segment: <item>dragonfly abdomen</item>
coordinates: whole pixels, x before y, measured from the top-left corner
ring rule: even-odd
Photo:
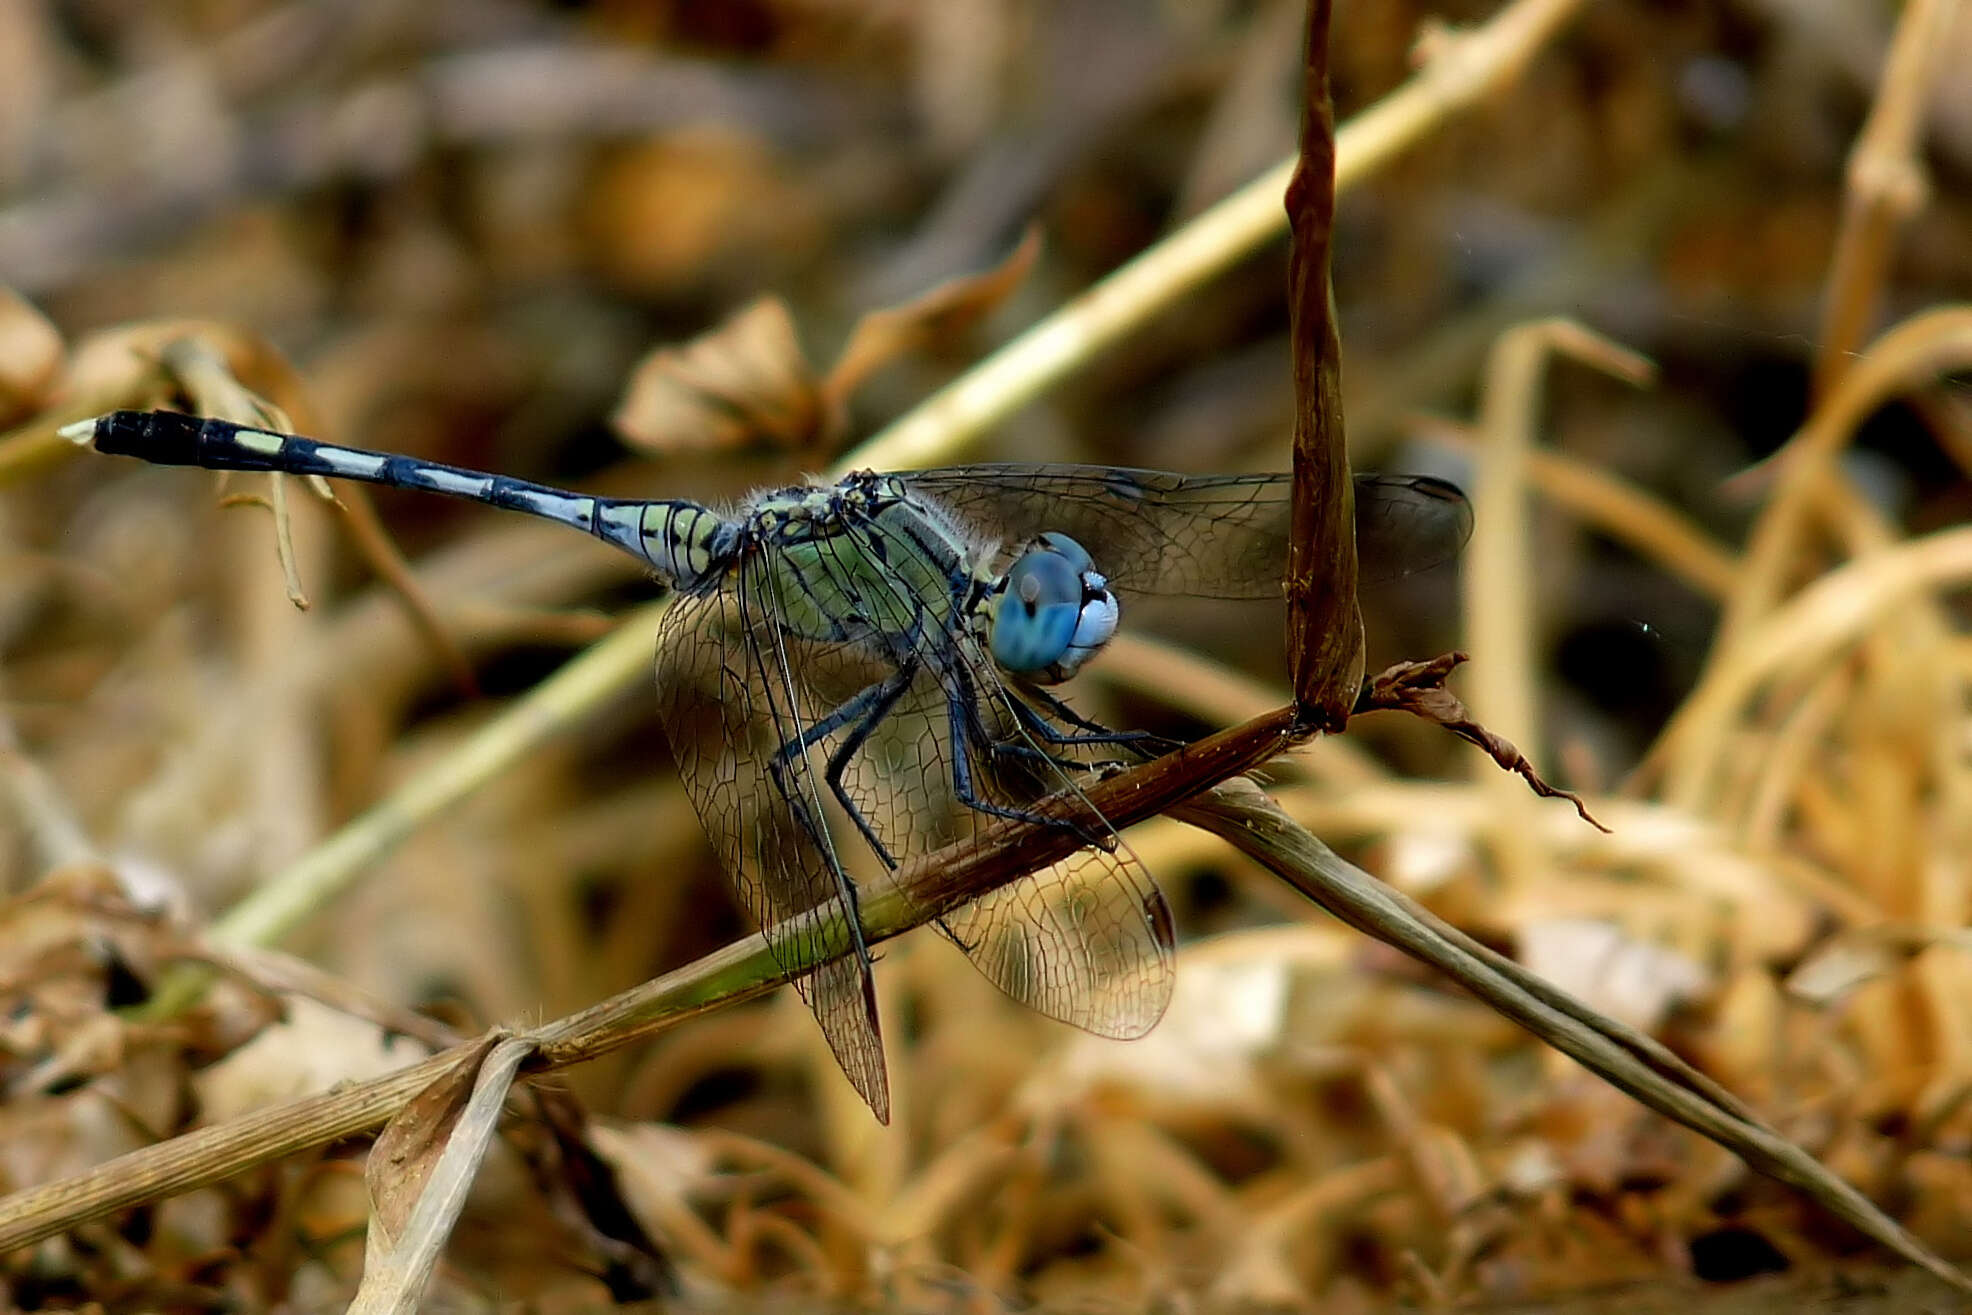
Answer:
[[[493,475],[404,455],[374,452],[182,413],[117,411],[75,428],[101,452],[138,457],[152,463],[229,470],[321,476],[438,493],[533,515],[587,532],[644,560],[668,583],[691,585],[709,579],[736,538],[736,527],[706,507],[684,500],[627,500],[596,498],[506,476]]]

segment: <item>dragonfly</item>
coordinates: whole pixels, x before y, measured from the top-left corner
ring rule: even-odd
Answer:
[[[1088,719],[1053,692],[1097,656],[1117,630],[1124,606],[1151,596],[1278,600],[1287,550],[1290,479],[1284,474],[1195,476],[1092,465],[984,464],[894,473],[859,471],[837,481],[763,490],[724,510],[684,500],[600,498],[512,478],[168,411],[116,411],[65,430],[74,441],[159,464],[330,477],[440,493],[533,515],[584,531],[634,556],[673,592],[655,643],[661,719],[683,783],[730,882],[813,1013],[843,1072],[880,1121],[889,1121],[888,1082],[859,902],[871,888],[911,893],[890,878],[907,859],[971,839],[993,817],[1071,828],[1084,843],[1067,858],[935,918],[936,926],[1005,994],[1044,1014],[1102,1036],[1133,1039],[1156,1023],[1172,995],[1175,938],[1170,910],[1155,880],[1099,813],[1068,817],[1037,806],[1105,767],[1147,759],[1173,742]],[[1451,558],[1470,532],[1470,506],[1456,487],[1428,476],[1361,475],[1356,478],[1357,540],[1365,581],[1394,578]]]

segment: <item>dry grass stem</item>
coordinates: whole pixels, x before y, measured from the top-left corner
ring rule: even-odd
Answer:
[[[1847,173],[1847,197],[1824,294],[1814,365],[1814,396],[1825,397],[1834,388],[1865,341],[1875,317],[1900,230],[1926,206],[1930,188],[1920,140],[1939,78],[1951,64],[1951,30],[1959,9],[1958,0],[1913,0],[1903,8],[1869,115],[1851,151]]]

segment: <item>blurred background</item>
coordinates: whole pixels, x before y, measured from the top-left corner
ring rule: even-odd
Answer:
[[[720,4],[487,0],[21,0],[0,10],[0,410],[0,696],[10,753],[0,857],[20,954],[0,1140],[7,1189],[383,1064],[377,1030],[302,1008],[196,1032],[118,1023],[119,1044],[29,1082],[101,1008],[114,954],[48,959],[48,944],[113,945],[142,970],[167,957],[154,924],[80,912],[29,937],[20,920],[52,876],[107,863],[120,896],[199,928],[418,772],[654,593],[631,564],[577,535],[413,493],[374,492],[374,526],[288,486],[296,609],[263,506],[221,507],[215,477],[96,457],[51,440],[56,424],[114,406],[170,403],[185,337],[310,435],[603,492],[720,500],[817,471],[1007,339],[1291,152],[1298,115],[1299,0],[726,0]],[[1870,338],[1972,288],[1971,17],[1939,23],[1933,84],[1912,89],[1921,174],[1853,343],[1831,344],[1826,312],[1849,163],[1909,6],[1816,0],[1602,0],[1584,4],[1503,91],[1442,121],[1341,197],[1335,263],[1355,464],[1480,481],[1491,350],[1515,324],[1565,315],[1656,363],[1647,389],[1559,359],[1539,390],[1524,554],[1487,582],[1452,564],[1367,591],[1373,665],[1476,645],[1460,613],[1512,598],[1528,655],[1472,701],[1615,829],[1606,841],[1439,731],[1386,713],[1270,773],[1292,811],[1366,867],[1605,1010],[1656,1031],[1939,1247],[1968,1249],[1967,968],[1952,936],[1969,912],[1965,595],[1902,592],[1897,631],[1824,645],[1709,718],[1715,770],[1680,775],[1658,740],[1700,680],[1745,539],[1786,467],[1770,463]],[[886,946],[880,970],[898,1118],[883,1130],[854,1101],[792,993],[724,1011],[562,1075],[637,1224],[687,1291],[989,1309],[1002,1302],[1276,1305],[1532,1299],[1622,1282],[1722,1281],[1859,1263],[1855,1238],[1709,1144],[1644,1112],[1398,955],[1337,928],[1217,843],[1160,821],[1131,834],[1176,909],[1183,946],[1173,1012],[1143,1043],[1100,1042],[1016,1009],[928,936]],[[625,693],[419,831],[283,945],[353,986],[468,1027],[560,1017],[746,933],[671,768],[648,687]],[[1291,412],[1280,241],[1203,286],[998,428],[971,456],[1220,471],[1285,469]],[[174,1292],[185,1307],[345,1299],[361,1256],[360,1147],[343,1146],[4,1261],[18,1306]],[[1955,528],[1972,508],[1972,422],[1961,347],[1862,408],[1831,443],[1849,510],[1793,542],[1788,592],[1856,553]],[[1277,616],[1158,615],[1182,655],[1142,649],[1080,682],[1078,705],[1106,719],[1193,735],[1277,703],[1285,681]],[[520,1171],[482,1182],[490,1204],[439,1278],[454,1303],[601,1301],[613,1253]],[[1332,38],[1337,113],[1346,120],[1413,76],[1421,36],[1494,16],[1493,4],[1342,3]],[[1032,225],[1039,254],[861,378],[834,415],[799,410],[862,316],[1005,263]],[[650,400],[694,339],[695,362],[745,367],[685,424]],[[1610,487],[1670,520],[1586,511]]]

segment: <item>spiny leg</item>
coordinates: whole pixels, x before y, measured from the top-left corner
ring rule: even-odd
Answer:
[[[898,864],[869,824],[858,804],[850,797],[844,783],[844,775],[850,760],[892,710],[911,684],[919,668],[919,662],[913,658],[898,668],[892,676],[872,687],[881,691],[860,721],[855,725],[826,762],[825,779],[840,803],[873,851],[886,868],[894,870]]]
[[[1179,742],[1144,731],[1115,731],[1080,716],[1061,701],[1034,686],[1009,691],[1008,705],[1023,731],[1057,749],[1067,749],[1097,746],[1136,750],[1136,758],[1120,757],[1096,760],[1066,757],[1042,749],[1030,743],[1016,743],[986,734],[976,718],[972,722],[994,757],[1042,763],[1067,773],[1113,766],[1120,767],[1147,760],[1157,752],[1179,747]],[[1090,733],[1076,734],[1066,732],[1028,702],[1029,697],[1045,706],[1049,712]]]
[[[816,850],[825,860],[847,921],[851,948],[861,967],[861,982],[867,1021],[875,1034],[875,1000],[870,965],[875,961],[862,928],[859,889],[840,863],[818,807],[811,808],[807,792],[791,788],[788,769],[809,766],[799,753],[789,756],[778,751],[769,761],[769,777]],[[782,632],[770,613],[752,614],[752,591],[747,586],[755,572],[743,573],[737,595],[742,625],[756,642],[745,644],[773,723],[777,728],[790,721],[800,727],[799,704]],[[777,611],[785,611],[775,583],[770,576],[764,582]],[[793,740],[812,744],[813,730],[798,731]],[[784,717],[775,706],[777,693],[786,712]],[[762,632],[771,645],[758,642]]]
[[[1038,686],[1025,686],[1022,692],[1039,704],[1050,714],[1086,733],[1082,735],[1065,734],[1041,717],[1030,707],[1022,709],[1037,720],[1036,732],[1051,743],[1073,745],[1157,746],[1160,752],[1180,747],[1182,742],[1145,731],[1117,731],[1083,716],[1064,701]]]
[[[894,869],[898,865],[847,791],[842,777],[848,760],[858,750],[910,686],[919,664],[914,657],[884,678],[864,688],[824,718],[780,745],[769,766],[784,797],[788,796],[783,774],[791,767],[795,758],[841,728],[853,725],[853,730],[828,759],[823,778],[876,856],[887,868]]]
[[[976,687],[971,674],[960,659],[951,664],[952,681],[944,688],[953,743],[952,768],[954,793],[959,802],[976,811],[1017,821],[1047,826],[1069,833],[1086,845],[1102,847],[1110,837],[1098,834],[1074,819],[995,803],[980,796],[974,788],[967,750],[969,729],[990,747],[994,742],[979,719]]]
[[[1127,766],[1156,756],[1146,747],[1152,744],[1167,745],[1172,743],[1147,732],[1103,732],[1087,734],[1073,734],[1064,732],[1017,693],[1011,699],[1015,717],[1027,733],[1056,749],[1103,747],[1119,750],[1117,756],[1106,758],[1064,758],[1052,753],[1043,755],[1058,766],[1084,771],[1109,766]],[[1041,750],[1031,750],[1015,745],[995,745],[996,752],[1003,748],[1021,754],[1041,754]]]

